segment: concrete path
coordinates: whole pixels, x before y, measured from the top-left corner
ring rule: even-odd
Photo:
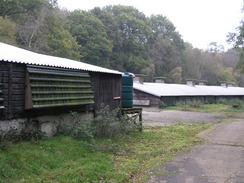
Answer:
[[[200,137],[208,140],[208,143],[204,145],[198,145],[193,148],[191,152],[177,155],[172,161],[165,164],[162,167],[152,170],[153,175],[148,183],[215,183],[244,183],[244,119],[236,119],[231,122],[224,122],[214,125],[212,129],[203,132],[199,134]]]

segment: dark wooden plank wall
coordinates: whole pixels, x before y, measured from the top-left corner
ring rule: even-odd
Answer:
[[[97,110],[101,109],[101,105],[104,104],[109,106],[111,110],[120,107],[121,100],[116,97],[121,97],[122,93],[122,85],[121,81],[122,79],[122,75],[105,73],[90,72],[91,79],[92,83],[93,93],[94,91],[95,110]]]
[[[34,111],[25,111],[25,78],[27,70],[25,64],[12,63],[1,61],[0,64],[0,74],[1,88],[4,108],[0,114],[0,119],[10,119],[32,115],[36,116],[37,115],[45,115],[47,112],[47,110]],[[109,105],[110,109],[112,110],[120,106],[121,101],[117,98],[121,97],[121,80],[122,76],[117,74],[113,74],[93,72],[89,72],[91,79],[92,83],[92,87],[94,94],[94,109],[96,110],[100,109],[102,104]],[[80,108],[88,110],[93,110],[93,106],[92,108],[91,105],[84,105],[86,106],[72,108],[66,107],[65,110],[69,110],[75,111],[80,109]],[[52,112],[52,114],[56,112],[56,107],[55,110],[48,110]],[[57,108],[57,112],[61,113]],[[1,97],[1,91],[0,93],[0,99]]]
[[[152,106],[159,107],[160,103],[160,97],[155,96],[141,91],[134,89],[134,98],[132,99],[137,100],[149,100],[150,102],[149,101],[149,106]]]
[[[24,100],[25,80],[25,75],[26,67],[24,64],[12,63],[4,62],[0,62],[0,72],[2,85],[3,99],[4,110],[0,118],[3,119],[11,119],[23,115],[24,111]]]

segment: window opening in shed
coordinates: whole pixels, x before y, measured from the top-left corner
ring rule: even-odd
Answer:
[[[37,108],[42,108],[64,106],[72,106],[79,105],[94,104],[94,99],[91,84],[91,80],[88,72],[83,72],[83,71],[63,69],[57,68],[36,66],[32,66],[28,65],[27,68],[27,75],[26,80],[27,85],[26,92],[26,109]]]

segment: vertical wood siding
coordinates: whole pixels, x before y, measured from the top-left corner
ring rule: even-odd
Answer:
[[[1,62],[0,65],[1,86],[2,94],[2,98],[3,102],[2,103],[4,108],[2,113],[3,113],[1,118],[11,119],[12,118],[17,117],[23,114],[24,110],[24,99],[25,79],[25,65],[23,64]]]
[[[92,84],[94,95],[95,106],[95,110],[97,110],[101,109],[101,106],[102,104],[107,105],[110,107],[110,110],[120,107],[121,100],[119,98],[121,97],[122,91],[122,82],[121,84],[122,75],[113,74],[101,73],[90,72],[90,73],[92,80]]]
[[[86,73],[76,70],[53,68],[58,73],[59,77],[49,77],[52,75],[53,71],[46,73],[44,66],[42,72],[43,73],[28,70],[26,64],[13,63],[9,62],[4,62],[0,61],[0,119],[11,119],[21,117],[44,115],[51,113],[54,114],[59,114],[63,112],[78,111],[88,111],[100,109],[102,104],[109,105],[110,109],[112,110],[120,106],[121,88],[121,75],[115,74],[92,72]],[[64,93],[68,94],[69,92],[73,94],[80,92],[79,100],[70,101],[78,96],[56,96],[54,92],[59,92],[61,86],[56,86],[60,84],[64,90],[65,89]],[[50,105],[49,95],[53,97],[51,101],[69,101],[72,105],[52,106],[52,108],[45,108],[45,106]],[[25,105],[28,99],[30,104],[34,105],[31,110],[27,110]],[[73,72],[77,73],[72,76],[66,76]],[[58,90],[50,92],[49,88],[56,89]],[[40,94],[46,92],[46,96]],[[51,85],[50,82],[54,82],[54,85]],[[44,104],[40,102],[44,100]],[[73,88],[74,84],[77,87]]]

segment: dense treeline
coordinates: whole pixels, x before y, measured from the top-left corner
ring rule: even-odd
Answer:
[[[224,52],[222,46],[215,43],[211,43],[208,50],[202,50],[197,48],[193,48],[189,43],[184,42],[176,28],[168,18],[162,15],[153,15],[146,17],[143,13],[131,6],[107,6],[103,8],[95,8],[90,11],[85,11],[77,10],[70,12],[59,8],[56,0],[0,0],[0,41],[22,47],[37,52],[62,57],[68,58],[117,70],[145,74],[148,81],[152,81],[154,77],[162,76],[167,78],[168,82],[181,83],[190,78],[195,79],[207,80],[209,85],[217,85],[222,81],[234,82],[238,84],[242,82],[240,71],[236,67],[240,59],[240,54],[233,49]]]

